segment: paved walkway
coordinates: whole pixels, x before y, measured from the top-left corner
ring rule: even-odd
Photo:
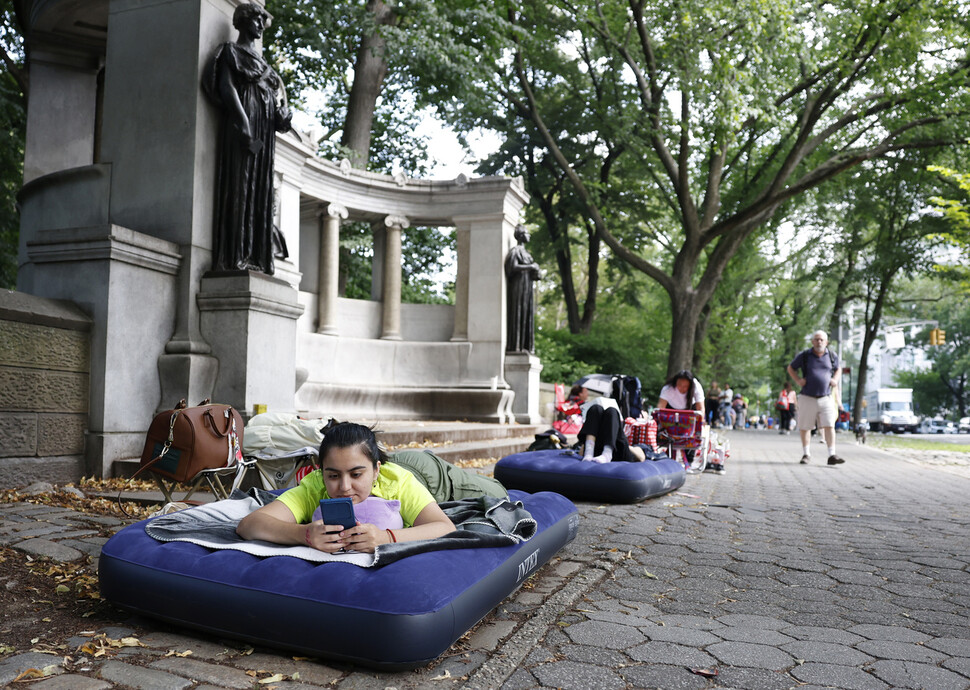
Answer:
[[[841,434],[839,452],[848,462],[834,469],[824,465],[824,447],[814,444],[815,464],[800,466],[798,438],[765,432],[732,432],[732,455],[726,475],[691,476],[680,492],[635,505],[579,504],[583,519],[578,539],[435,664],[415,672],[379,673],[305,660],[208,639],[119,612],[117,626],[101,631],[113,639],[136,635],[144,647],[121,648],[117,655],[89,660],[83,668],[30,685],[34,688],[248,688],[276,673],[280,680],[259,687],[409,688],[414,687],[533,688],[817,688],[970,688],[970,479],[856,445]],[[22,667],[57,664],[59,658],[27,652],[0,658],[0,686],[10,681]],[[0,533],[10,540],[10,518],[19,506],[0,505]],[[78,524],[69,514],[47,518],[53,524]]]

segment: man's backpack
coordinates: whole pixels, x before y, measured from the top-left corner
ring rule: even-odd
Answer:
[[[610,397],[616,399],[621,415],[621,420],[630,417],[637,419],[642,415],[641,381],[635,376],[614,375],[612,379],[612,393]]]

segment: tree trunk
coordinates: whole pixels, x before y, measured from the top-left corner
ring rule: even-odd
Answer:
[[[690,286],[681,284],[675,286],[668,292],[672,310],[671,331],[672,335],[668,358],[667,373],[668,377],[681,370],[689,368],[692,363],[698,327],[703,307],[706,300],[702,303],[697,294]]]
[[[368,0],[367,9],[374,18],[375,27],[374,32],[363,37],[356,57],[352,87],[350,92],[346,117],[341,144],[350,151],[349,159],[354,168],[363,169],[367,167],[377,100],[381,94],[388,67],[385,57],[385,42],[378,31],[381,25],[390,25],[396,21],[396,14],[381,0]]]
[[[589,333],[596,309],[596,297],[598,285],[598,268],[600,239],[594,228],[587,228],[589,252],[586,295],[581,315],[575,282],[573,276],[573,267],[568,234],[568,220],[561,217],[557,213],[554,197],[559,195],[560,186],[556,184],[550,191],[545,190],[529,189],[537,200],[553,245],[567,316],[567,324],[571,334],[584,334]],[[535,179],[535,175],[531,174],[531,179]]]
[[[855,408],[852,414],[853,423],[857,424],[861,418],[862,401],[864,397],[868,371],[868,357],[873,343],[877,336],[885,301],[891,285],[895,268],[887,274],[883,274],[880,278],[875,297],[872,302],[872,310],[866,314],[863,343],[859,367],[855,400]]]

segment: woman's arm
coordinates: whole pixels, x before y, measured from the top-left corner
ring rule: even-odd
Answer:
[[[417,515],[413,527],[389,531],[381,529],[371,524],[361,524],[354,528],[346,530],[340,535],[346,542],[346,548],[361,552],[373,552],[377,546],[395,542],[414,541],[439,537],[455,530],[455,526],[445,514],[437,503],[431,502]]]
[[[321,519],[308,524],[298,524],[294,515],[286,505],[279,501],[275,501],[242,518],[237,526],[236,533],[244,539],[254,539],[286,545],[304,545],[329,553],[351,548],[347,537],[350,530],[339,531],[339,526],[326,526]]]
[[[658,408],[660,409],[664,409],[668,407],[668,403],[666,399],[660,398],[658,402]]]
[[[286,505],[277,500],[262,507],[240,520],[236,528],[237,535],[247,540],[255,539],[282,544],[303,544],[306,526],[297,524],[294,515]]]

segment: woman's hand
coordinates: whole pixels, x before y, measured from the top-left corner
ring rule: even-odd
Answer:
[[[381,529],[374,525],[369,523],[360,523],[352,528],[346,529],[338,536],[346,542],[346,550],[368,553],[373,553],[378,545],[390,543],[391,539],[386,530]]]
[[[350,531],[339,525],[325,525],[321,519],[306,525],[305,538],[306,545],[327,553],[334,553],[344,549],[349,549],[346,533]]]

